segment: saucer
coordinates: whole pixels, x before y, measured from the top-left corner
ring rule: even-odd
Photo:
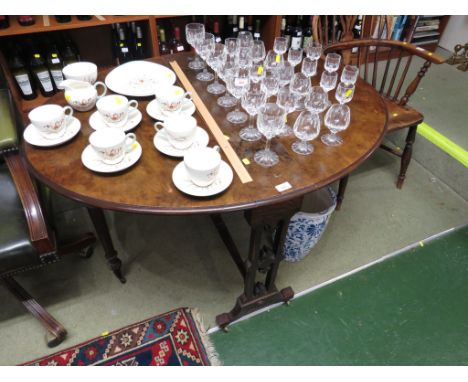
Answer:
[[[141,122],[142,118],[142,113],[137,109],[128,113],[128,119],[125,125],[118,128],[125,132],[129,131],[133,129]],[[98,130],[104,128],[110,128],[104,121],[99,112],[100,111],[96,111],[90,116],[89,123],[94,130]]]
[[[209,141],[209,137],[207,132],[201,127],[197,127],[194,139],[192,143],[188,148],[184,149],[177,149],[168,141],[167,137],[166,132],[163,128],[155,134],[153,141],[155,147],[162,153],[172,157],[182,157],[186,154],[188,150],[195,148],[207,146]]]
[[[200,197],[205,197],[214,195],[220,193],[229,187],[233,179],[233,172],[230,166],[222,159],[218,175],[214,182],[208,186],[202,187],[195,185],[190,179],[185,167],[184,162],[179,163],[174,169],[172,176],[173,184],[181,191],[189,195]]]
[[[142,149],[141,145],[137,141],[132,145],[136,146],[128,153],[126,153],[122,161],[116,164],[107,164],[102,161],[94,150],[91,145],[87,146],[82,153],[81,158],[82,162],[84,166],[93,171],[103,173],[112,173],[121,171],[126,169],[130,167],[136,163],[142,154]]]
[[[47,137],[47,138],[40,134],[38,130],[31,124],[27,126],[23,133],[23,136],[26,141],[27,142],[32,145],[42,147],[51,147],[59,145],[64,143],[70,140],[77,135],[80,130],[81,126],[80,121],[73,116],[71,122],[64,128],[65,132],[61,136],[57,136],[56,138]]]
[[[146,110],[149,115],[153,118],[157,120],[164,121],[167,117],[171,115],[171,113],[163,112],[160,108],[158,103],[156,99],[148,103]],[[190,100],[185,100],[182,105],[182,111],[178,114],[182,114],[190,116],[194,113],[196,109],[194,103]]]

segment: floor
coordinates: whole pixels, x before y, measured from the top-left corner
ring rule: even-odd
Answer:
[[[468,226],[386,260],[294,300],[289,307],[282,306],[232,326],[228,333],[218,332],[210,337],[224,365],[468,365],[466,350],[468,346],[468,295],[465,288],[468,283]]]
[[[59,321],[63,322],[69,333],[66,340],[57,350],[70,346],[100,334],[181,306],[192,306],[200,309],[207,327],[213,327],[215,316],[231,309],[235,300],[242,290],[241,278],[208,217],[156,217],[107,212],[107,216],[116,248],[124,263],[124,269],[128,282],[122,286],[107,268],[100,245],[88,261],[73,255],[38,272],[22,275],[19,280]],[[417,161],[412,161],[404,188],[400,192],[394,185],[400,163],[382,150],[377,152],[351,176],[342,210],[333,215],[324,236],[309,256],[299,263],[285,263],[281,266],[277,283],[280,288],[290,285],[298,293],[379,259],[388,254],[451,228],[468,223],[468,202]],[[44,333],[38,323],[4,289],[0,287],[0,365],[21,363],[51,352],[44,342]],[[86,211],[73,203],[57,198],[58,223],[71,229],[92,230]],[[226,220],[241,248],[245,248],[248,236],[247,226],[239,213],[227,215]],[[459,123],[460,116],[446,108],[443,121]],[[438,101],[430,99],[426,105],[425,114],[430,116]],[[450,106],[458,110],[463,108],[460,104]]]

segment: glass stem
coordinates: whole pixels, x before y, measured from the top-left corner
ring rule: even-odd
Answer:
[[[214,83],[218,83],[218,75],[216,71],[214,73],[215,78],[214,76]]]
[[[265,151],[270,151],[270,139],[267,139],[265,149]]]
[[[254,115],[250,114],[249,115],[249,124],[248,128],[251,129],[255,128],[253,127],[254,119]]]
[[[235,111],[235,112],[239,112],[239,99],[236,98]]]

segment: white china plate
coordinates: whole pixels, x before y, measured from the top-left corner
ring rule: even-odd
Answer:
[[[102,161],[94,150],[91,145],[87,146],[82,153],[81,158],[82,162],[84,166],[93,171],[103,173],[112,173],[122,171],[132,166],[138,161],[142,154],[142,149],[141,145],[137,142],[134,143],[135,146],[130,152],[126,153],[122,161],[116,164],[107,164]]]
[[[115,68],[106,76],[105,81],[106,86],[114,92],[124,95],[138,97],[153,96],[157,87],[165,85],[173,85],[176,80],[176,75],[172,70],[162,65],[146,61],[131,61]]]
[[[147,113],[153,118],[157,120],[163,121],[172,114],[166,112],[166,113],[162,112],[157,101],[158,100],[154,100],[149,102],[146,109]],[[182,109],[179,114],[190,116],[195,112],[196,108],[194,104],[191,100],[185,100],[182,105]]]
[[[142,113],[136,109],[128,113],[128,119],[125,125],[118,128],[125,132],[129,131],[133,129],[141,122],[142,118]],[[95,130],[97,130],[109,127],[104,121],[98,110],[90,116],[89,123],[91,127]]]
[[[208,133],[201,127],[197,127],[193,143],[189,147],[185,149],[177,149],[169,142],[167,138],[165,129],[163,128],[155,134],[153,141],[155,147],[162,153],[172,157],[182,157],[190,150],[194,148],[202,147],[206,147],[208,145],[209,139]]]
[[[40,134],[38,130],[31,124],[27,126],[23,133],[23,137],[29,144],[40,147],[51,147],[59,145],[64,143],[70,140],[76,136],[80,130],[81,126],[80,121],[73,116],[71,122],[65,127],[65,131],[63,135],[55,138],[46,138]]]
[[[201,187],[194,184],[190,179],[185,167],[184,162],[179,163],[174,169],[172,176],[173,183],[179,190],[191,196],[204,197],[215,195],[222,192],[227,189],[232,182],[233,178],[233,172],[230,166],[225,161],[221,161],[219,172],[217,177],[213,183],[205,187]]]

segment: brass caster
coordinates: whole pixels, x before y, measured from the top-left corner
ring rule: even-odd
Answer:
[[[223,326],[225,327],[222,327],[223,332],[228,333],[229,331],[229,327],[227,326]]]

